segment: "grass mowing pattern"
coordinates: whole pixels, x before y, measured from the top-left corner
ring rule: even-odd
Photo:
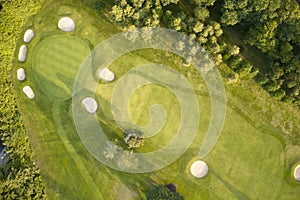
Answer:
[[[34,50],[33,55],[33,67],[35,75],[36,80],[40,85],[46,95],[50,98],[56,100],[64,100],[70,97],[71,95],[75,77],[80,66],[83,61],[86,57],[90,51],[89,47],[85,41],[78,37],[65,34],[48,37],[43,40],[38,44]]]
[[[199,76],[195,75],[192,68],[184,67],[174,61],[179,60],[171,55],[168,60],[162,55],[163,60],[159,60],[157,55],[142,50],[139,54],[129,55],[112,64],[109,68],[115,73],[117,78],[122,76],[135,65],[143,64],[155,61],[174,67],[187,76],[198,95],[201,115],[198,133],[190,149],[177,161],[164,169],[152,173],[142,174],[128,174],[113,170],[101,164],[90,155],[80,142],[73,123],[69,100],[53,103],[46,94],[50,92],[62,98],[68,97],[67,92],[70,88],[55,74],[59,72],[71,80],[74,71],[70,70],[64,71],[63,65],[57,65],[58,69],[48,68],[50,76],[37,76],[35,66],[31,66],[31,60],[17,66],[25,68],[28,78],[26,84],[30,84],[34,88],[38,88],[42,81],[49,80],[53,86],[42,90],[37,90],[37,98],[33,101],[29,101],[23,94],[21,90],[23,84],[14,79],[20,101],[20,106],[30,134],[30,140],[37,156],[47,188],[48,199],[99,199],[98,190],[107,200],[114,199],[130,200],[143,198],[146,191],[150,190],[152,185],[172,182],[176,184],[180,193],[187,199],[283,199],[297,199],[300,195],[299,184],[295,183],[291,184],[287,181],[286,174],[290,177],[289,160],[285,161],[284,145],[269,132],[281,134],[281,130],[271,125],[270,121],[278,112],[295,124],[299,121],[299,112],[286,110],[284,105],[272,101],[265,95],[255,95],[261,90],[252,85],[246,90],[236,85],[227,85],[228,105],[227,117],[223,133],[217,145],[205,159],[211,170],[205,179],[200,180],[194,179],[188,170],[192,162],[196,158],[210,119],[210,100]],[[92,44],[96,45],[102,40],[116,30],[112,25],[100,18],[91,10],[70,0],[64,0],[63,2],[73,3],[71,7],[63,6],[50,0],[33,21],[36,32],[36,38],[29,46],[29,50],[38,45],[37,41],[46,33],[61,36],[62,33],[56,30],[56,17],[71,13],[77,28],[73,34],[79,37],[88,38]],[[148,109],[151,104],[147,102],[149,97],[153,98],[151,103],[173,104],[174,100],[168,98],[162,99],[166,93],[155,86],[141,88],[133,95],[129,106],[134,120],[142,124],[149,123]],[[98,112],[99,120],[106,134],[111,135],[122,132],[115,125],[110,112],[110,96],[115,82],[111,84],[100,84],[97,93],[97,98],[100,108]],[[172,130],[168,128],[164,135],[156,135],[162,137],[172,137]],[[56,94],[55,88],[64,88],[63,93]],[[171,116],[166,122],[171,123],[175,116]],[[146,151],[152,150],[147,145],[142,148]],[[169,106],[164,107],[170,111],[175,107]],[[40,19],[45,21],[44,25],[39,24]],[[293,131],[299,131],[299,127],[295,126]],[[296,153],[292,160],[298,158]],[[72,36],[64,34],[67,38]]]

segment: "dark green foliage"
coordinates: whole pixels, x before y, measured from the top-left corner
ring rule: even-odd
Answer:
[[[194,13],[197,19],[201,21],[205,21],[206,18],[209,17],[209,10],[207,8],[203,7],[197,7],[194,11]]]
[[[110,13],[113,20],[119,25],[124,28],[127,28],[132,26],[139,27],[149,26],[152,27],[159,27],[160,23],[163,13],[162,8],[171,4],[177,4],[178,0],[160,0],[156,1],[148,0],[140,1],[136,0],[130,1],[132,0],[126,0],[120,1],[118,0],[112,8]]]
[[[213,0],[208,1],[204,0],[195,0],[193,3],[180,1],[181,5],[177,6],[178,1],[167,1],[168,5],[162,1],[142,1],[144,3],[137,4],[141,1],[134,1],[126,0],[124,1],[117,1],[117,4],[113,6],[110,13],[113,20],[124,29],[133,29],[137,27],[142,27],[146,26],[155,27],[160,27],[160,26],[176,30],[184,33],[202,44],[206,45],[206,50],[212,55],[211,57],[217,65],[222,65],[222,56],[220,53],[221,48],[218,43],[218,39],[223,33],[221,26],[218,22],[214,21],[209,18],[210,14],[208,7],[213,5],[215,1]],[[185,49],[186,53],[192,55],[188,57],[192,58],[193,54],[192,49]],[[184,64],[190,64],[189,60]],[[191,9],[186,9],[187,7]]]
[[[197,4],[196,5],[205,7],[214,5],[215,0],[193,0],[193,3]]]
[[[244,41],[249,44],[258,48],[268,56],[272,64],[264,69],[267,74],[269,83],[263,83],[267,85],[263,87],[272,94],[277,99],[288,99],[293,102],[298,102],[300,97],[298,93],[291,92],[290,88],[299,88],[300,84],[299,58],[300,52],[300,11],[299,6],[295,0],[269,0],[257,1],[235,0],[224,0],[223,3],[221,22],[226,25],[234,25],[238,24],[240,29],[242,29],[244,33]],[[285,98],[281,98],[284,96],[288,96]]]
[[[16,99],[11,80],[12,61],[14,57],[14,53],[17,39],[20,37],[23,26],[27,17],[37,12],[41,6],[41,2],[38,0],[26,0],[24,1],[1,1],[3,8],[0,13],[1,22],[0,47],[1,68],[0,89],[1,93],[0,98],[0,137],[3,141],[7,149],[7,153],[10,155],[6,164],[0,167],[0,199],[41,199],[45,198],[44,184],[42,183],[39,171],[33,163],[32,152],[30,148],[27,135],[22,122],[20,114],[16,105]]]
[[[182,200],[184,199],[182,195],[177,192],[171,192],[167,187],[160,185],[155,187],[150,191],[146,193],[146,196],[147,200]]]

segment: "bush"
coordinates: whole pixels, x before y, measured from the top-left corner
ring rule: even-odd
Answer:
[[[140,131],[135,129],[128,129],[126,130],[125,130],[123,134],[124,134],[124,139],[126,143],[127,143],[129,148],[137,148],[143,145],[144,143],[144,139],[143,134],[144,136],[143,132]]]
[[[149,200],[182,200],[184,199],[182,195],[177,192],[171,192],[167,187],[161,185],[154,187],[152,190],[147,193],[146,194],[146,199]]]

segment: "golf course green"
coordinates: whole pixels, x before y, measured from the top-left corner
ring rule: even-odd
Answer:
[[[203,79],[194,66],[184,66],[179,56],[167,52],[150,49],[139,50],[123,55],[110,64],[109,68],[115,75],[115,80],[109,82],[99,81],[94,97],[98,104],[96,115],[98,122],[108,138],[122,148],[126,148],[122,131],[114,119],[112,104],[114,89],[122,77],[139,65],[153,63],[159,63],[169,67],[181,74],[188,80],[195,93],[199,106],[200,119],[197,133],[188,150],[172,164],[162,169],[147,173],[127,173],[110,168],[95,158],[86,148],[77,133],[72,111],[72,98],[74,85],[80,67],[94,47],[120,31],[115,25],[107,20],[105,14],[101,15],[83,4],[70,0],[55,1],[51,0],[45,4],[38,14],[28,20],[24,28],[24,33],[29,27],[35,31],[35,37],[28,45],[27,61],[23,63],[14,60],[13,80],[21,113],[28,132],[31,145],[44,182],[48,199],[89,199],[122,200],[145,199],[145,193],[152,189],[154,185],[173,183],[177,186],[177,190],[188,200],[205,199],[283,199],[297,199],[300,195],[300,183],[294,179],[292,171],[300,160],[299,140],[288,137],[290,133],[299,132],[300,112],[273,99],[252,80],[242,80],[237,84],[224,81],[226,92],[226,117],[222,133],[215,147],[205,158],[199,158],[200,148],[205,139],[211,118],[212,104],[208,88]],[[182,118],[179,102],[176,95],[168,88],[156,83],[151,83],[138,88],[131,96],[128,105],[129,116],[138,126],[145,126],[151,123],[150,109],[155,105],[163,106],[167,121],[157,134],[145,140],[143,146],[134,151],[145,153],[157,150],[170,143],[175,137]],[[207,163],[209,170],[206,177],[199,179],[192,176],[190,169],[193,162],[200,159]],[[73,32],[64,32],[57,27],[58,20],[63,17],[71,17],[77,26]],[[35,93],[35,99],[28,99],[21,89],[28,84]],[[22,82],[17,80],[16,72],[21,66],[26,72],[26,79]],[[226,75],[229,69],[220,68],[221,75]],[[23,44],[21,35],[17,49]],[[122,93],[117,95],[122,99]]]
[[[52,98],[56,100],[64,100],[71,96],[74,79],[82,61],[86,58],[90,51],[88,44],[80,38],[75,36],[55,35],[56,36],[49,37],[40,42],[35,48],[33,54],[34,55],[32,63],[34,74],[35,72],[35,78],[40,84],[41,88],[43,88],[45,94]]]

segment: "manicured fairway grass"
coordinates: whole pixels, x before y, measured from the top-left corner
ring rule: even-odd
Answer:
[[[39,43],[35,48],[33,54],[33,60],[32,62],[34,75],[36,80],[40,85],[46,95],[50,98],[57,100],[63,100],[71,96],[73,84],[78,70],[83,60],[86,58],[90,51],[87,41],[85,41],[78,37],[74,36],[68,36],[61,34],[62,35],[57,35],[46,38]]]
[[[177,70],[189,80],[196,93],[200,107],[200,120],[197,135],[188,151],[174,163],[163,169],[152,173],[136,174],[125,173],[111,169],[95,159],[85,148],[77,135],[72,114],[70,94],[77,70],[92,46],[96,46],[100,42],[117,32],[116,28],[88,8],[73,1],[64,0],[64,7],[54,1],[47,3],[38,15],[29,21],[36,33],[36,37],[28,46],[29,50],[27,63],[21,64],[15,61],[14,73],[20,65],[26,69],[27,80],[23,83],[18,82],[14,74],[14,83],[17,93],[20,98],[19,103],[35,156],[47,188],[48,199],[92,199],[119,200],[143,199],[145,192],[149,191],[154,184],[174,183],[186,199],[297,199],[300,195],[300,185],[289,176],[292,165],[300,160],[300,155],[292,149],[299,149],[299,141],[291,139],[288,135],[282,137],[284,132],[280,125],[289,122],[294,126],[290,133],[299,132],[299,111],[273,101],[265,94],[256,95],[260,89],[256,87],[254,83],[246,89],[240,86],[225,84],[227,91],[227,115],[223,131],[219,141],[213,150],[205,159],[209,167],[209,176],[199,180],[191,176],[189,169],[193,161],[198,159],[199,151],[207,130],[210,119],[211,104],[207,89],[200,75],[191,67],[183,67],[180,63],[178,57],[173,56],[165,57],[163,53],[146,50],[132,53],[122,56],[108,67],[116,74],[116,80],[111,83],[99,82],[96,98],[99,105],[97,114],[100,124],[104,131],[111,140],[118,138],[121,146],[126,146],[122,140],[122,132],[114,122],[111,110],[111,98],[114,87],[119,79],[137,65],[153,62],[161,63]],[[140,151],[145,152],[154,151],[170,141],[174,137],[180,118],[180,108],[175,95],[166,88],[155,84],[151,84],[139,88],[132,96],[128,104],[131,117],[138,125],[146,125],[150,123],[149,108],[155,104],[162,104],[167,113],[167,123],[155,137],[146,140]],[[76,24],[76,30],[71,33],[64,33],[58,30],[56,25],[59,18],[66,15],[73,18]],[[30,84],[36,93],[36,98],[30,101],[20,90],[26,84]]]

